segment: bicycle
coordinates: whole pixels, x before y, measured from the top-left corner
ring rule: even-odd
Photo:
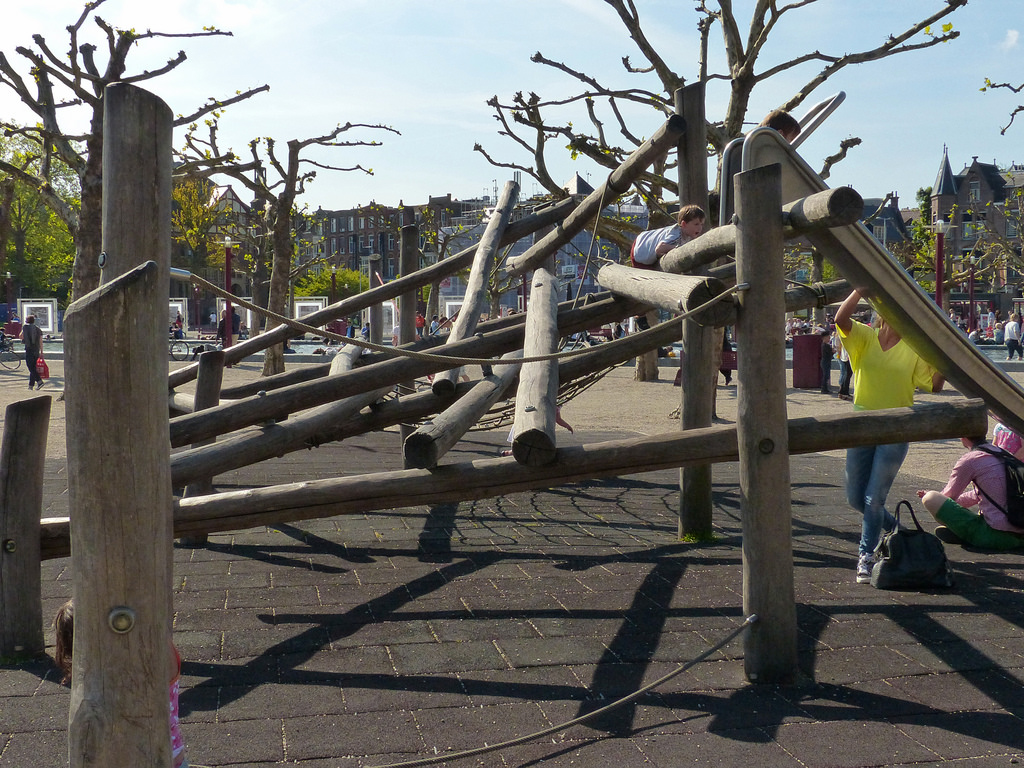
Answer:
[[[23,354],[16,352],[14,348],[14,339],[6,338],[0,341],[0,365],[9,370],[16,370],[21,366],[23,358]]]
[[[182,340],[171,338],[169,341],[169,354],[172,360],[177,361],[183,361],[187,359],[189,354],[188,343]]]

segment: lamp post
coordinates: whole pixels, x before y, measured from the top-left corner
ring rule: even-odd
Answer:
[[[225,288],[227,295],[225,299],[225,325],[223,341],[223,347],[226,349],[231,346],[233,339],[233,310],[230,298],[232,285],[232,251],[231,240],[229,236],[225,235],[224,239],[225,255]]]
[[[936,275],[935,300],[938,307],[941,310],[943,306],[943,291],[945,274],[944,257],[944,238],[946,233],[950,227],[949,223],[940,218],[934,223],[933,228],[936,233],[936,258],[935,265]]]
[[[13,314],[11,308],[13,297],[13,283],[11,271],[6,271],[6,300],[8,312],[7,317],[9,322],[12,318]]]
[[[336,284],[337,264],[331,266],[331,281],[330,304],[336,303],[337,299],[337,286]]]
[[[976,330],[975,325],[975,315],[976,311],[975,302],[975,269],[977,261],[977,257],[972,254],[969,258],[969,281],[968,285],[969,307],[969,331]]]

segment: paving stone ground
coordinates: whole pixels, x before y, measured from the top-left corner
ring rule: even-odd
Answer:
[[[174,638],[183,655],[182,726],[193,765],[341,768],[389,765],[500,742],[585,715],[690,662],[737,627],[743,619],[740,504],[735,463],[714,469],[715,541],[705,545],[680,543],[676,536],[678,472],[665,471],[453,505],[399,509],[213,535],[205,548],[175,547]],[[555,734],[498,752],[440,763],[451,766],[775,766],[1002,766],[1020,763],[1024,754],[1024,605],[1022,556],[948,549],[958,579],[954,591],[884,592],[853,582],[859,519],[844,503],[841,458],[827,454],[793,458],[793,543],[802,681],[793,686],[751,685],[745,680],[742,638],[624,707]],[[0,666],[0,768],[65,765],[69,696],[52,667],[52,647],[44,658]],[[399,467],[397,431],[296,454],[217,478],[221,489]],[[68,559],[43,564],[44,616],[71,595]],[[503,433],[475,433],[460,446],[460,459],[491,457],[506,439]],[[47,506],[60,512],[63,462],[48,466]],[[913,490],[935,482],[903,472],[890,498],[912,498]],[[568,444],[612,438],[613,434],[585,430],[567,438]]]

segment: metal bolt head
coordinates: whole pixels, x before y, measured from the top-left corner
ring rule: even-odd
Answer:
[[[12,539],[6,539],[3,543],[3,548],[4,552],[12,554],[15,553],[17,547],[16,542]]]
[[[110,627],[115,633],[124,634],[132,630],[136,621],[136,614],[131,608],[124,606],[117,606],[111,610],[108,616],[108,623]]]
[[[767,455],[772,454],[775,448],[774,441],[769,438],[764,438],[758,442],[758,450],[763,454]]]

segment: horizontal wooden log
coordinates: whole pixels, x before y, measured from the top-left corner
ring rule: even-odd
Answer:
[[[838,187],[813,194],[801,199],[785,204],[782,209],[785,239],[794,239],[810,232],[855,223],[863,214],[863,201],[859,193],[849,187]],[[659,261],[664,272],[681,273],[691,272],[735,252],[736,230],[735,224],[729,223],[711,230],[665,254]]]
[[[223,531],[385,509],[458,502],[551,487],[560,484],[702,464],[738,461],[736,427],[720,425],[701,429],[561,448],[556,463],[539,467],[526,467],[510,457],[447,465],[433,470],[411,469],[283,485],[180,500],[175,513],[175,536]],[[878,411],[860,411],[788,420],[789,452],[795,455],[891,442],[949,439],[985,431],[988,423],[987,408],[982,400],[961,400]],[[44,518],[40,542],[44,559],[69,551],[67,518]]]
[[[303,318],[305,324],[316,327],[382,303],[422,286],[438,281],[468,267],[472,262],[477,246],[473,245],[461,252],[415,272],[336,303]],[[508,245],[538,230],[556,223],[570,213],[577,205],[574,200],[567,199],[538,209],[530,214],[510,223],[500,240],[502,245]],[[279,325],[273,329],[232,346],[226,350],[226,364],[232,364],[281,342],[302,335],[304,331],[298,331],[286,325]],[[198,365],[194,363],[171,372],[169,379],[169,388],[174,388],[194,379],[197,374]]]
[[[639,269],[617,264],[606,264],[598,271],[597,280],[601,286],[619,295],[627,296],[650,306],[672,312],[689,312],[703,305],[726,291],[725,284],[715,278],[666,273],[654,270]],[[735,318],[734,300],[730,297],[713,304],[689,318],[700,325],[720,326]]]

